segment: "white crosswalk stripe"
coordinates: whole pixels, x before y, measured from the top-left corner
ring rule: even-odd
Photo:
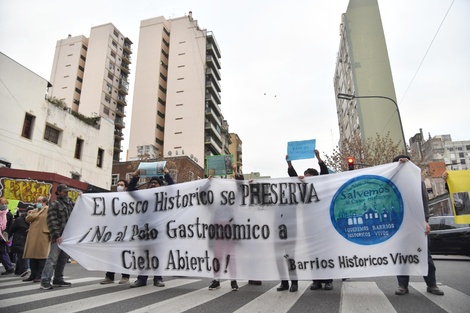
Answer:
[[[431,294],[426,292],[426,284],[423,282],[411,282],[410,286],[420,292],[430,300],[439,306],[443,309],[448,312],[459,313],[466,313],[470,312],[470,297],[463,293],[447,286],[439,286],[439,288],[443,290],[446,296],[441,296],[437,297]]]
[[[395,296],[392,289],[381,287],[374,281],[345,281],[336,283],[334,291],[309,291],[310,281],[300,281],[298,292],[292,293],[288,291],[277,292],[278,282],[266,282],[261,286],[251,286],[245,281],[238,281],[240,291],[232,292],[229,281],[221,281],[221,288],[213,291],[208,290],[207,279],[185,277],[169,278],[165,281],[166,287],[162,288],[154,287],[149,279],[149,287],[131,288],[127,285],[112,284],[100,286],[101,277],[87,277],[67,280],[74,284],[70,287],[58,287],[51,290],[39,290],[39,283],[26,283],[14,277],[0,278],[0,312],[77,312],[81,311],[100,312],[129,312],[133,313],[156,312],[182,312],[198,307],[197,312],[214,312],[213,306],[228,301],[230,305],[229,312],[298,312],[303,303],[310,307],[325,299],[340,305],[330,312],[347,313],[377,312],[386,313],[405,313],[393,306],[393,302],[403,299],[419,302],[422,307],[429,303],[432,308],[439,307],[443,312],[460,313],[468,313],[470,306],[470,296],[446,285],[438,286],[445,292],[445,296],[436,296],[426,292],[425,282],[410,282],[410,294],[403,296]],[[133,301],[133,298],[147,297],[145,302]],[[123,304],[132,304],[125,308]]]
[[[381,312],[394,313],[396,311],[391,304],[383,292],[378,287],[375,282],[364,282],[344,282],[342,285],[340,311],[342,313],[369,312]]]

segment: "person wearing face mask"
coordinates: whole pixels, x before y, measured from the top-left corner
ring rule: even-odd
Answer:
[[[23,279],[24,282],[41,282],[41,275],[45,265],[50,249],[50,242],[49,229],[47,225],[48,203],[47,197],[43,196],[39,196],[37,199],[36,208],[27,213],[26,220],[30,225],[26,240],[23,257],[25,259],[30,259],[30,266],[31,272],[28,278]]]
[[[99,283],[101,284],[109,284],[114,283],[115,277],[115,273],[113,272],[108,272],[105,274],[105,278],[104,280]],[[125,180],[120,179],[117,183],[117,192],[122,192],[127,191],[128,186],[128,182]],[[119,279],[119,284],[125,284],[129,282],[130,275],[128,274],[122,274],[122,276],[120,280]]]
[[[147,189],[153,188],[157,188],[165,185],[162,178],[158,177],[152,177],[148,183]],[[136,170],[130,182],[128,187],[128,191],[133,191],[138,190],[137,184],[140,178],[139,175],[139,170]],[[130,288],[134,288],[146,286],[148,277],[147,275],[139,275],[136,281],[130,285]],[[169,173],[169,171],[165,166],[164,171],[164,179],[167,185],[171,185],[175,183]],[[154,276],[153,281],[153,285],[159,287],[165,287],[162,276]]]
[[[26,212],[17,210],[19,216],[15,218],[8,232],[10,237],[13,238],[10,250],[16,257],[15,268],[15,275],[20,275],[18,276],[24,277],[29,274],[28,265],[28,259],[23,257],[26,240],[29,229],[29,225],[26,221],[25,218],[29,211],[33,210],[35,208],[33,206],[29,205],[26,210]]]
[[[13,220],[13,216],[8,209],[8,200],[2,196],[0,199],[0,233],[8,233],[9,229],[11,226]],[[8,248],[7,244],[8,238],[6,238],[2,235],[0,238],[0,261],[5,269],[5,272],[1,273],[1,275],[6,275],[14,273],[14,266],[11,261],[8,252]]]

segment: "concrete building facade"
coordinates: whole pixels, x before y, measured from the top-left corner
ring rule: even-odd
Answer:
[[[52,87],[49,91],[50,96],[63,102],[74,111],[89,117],[100,116],[114,121],[115,130],[112,136],[114,140],[113,149],[113,162],[119,162],[122,149],[121,143],[123,139],[124,118],[126,114],[125,109],[127,105],[126,97],[129,91],[129,66],[131,62],[132,46],[131,40],[123,35],[113,24],[109,23],[91,28],[89,39],[83,36],[68,37],[57,42],[51,76]]]
[[[389,135],[393,142],[405,148],[405,142],[395,92],[389,59],[377,0],[350,0],[347,10],[342,16],[342,21],[340,27],[340,43],[334,77],[334,89],[336,101],[340,141],[357,135],[364,141],[370,138],[375,139],[377,134],[381,137]],[[338,93],[348,97],[338,97]]]
[[[199,27],[190,12],[187,16],[167,20],[163,16],[141,21],[136,67],[128,158],[134,160],[145,158],[166,158],[188,156],[203,169],[205,156],[227,154],[229,141],[228,124],[224,119],[221,110],[220,63],[221,53],[213,34]]]
[[[54,173],[107,190],[111,188],[111,180],[114,124],[110,118],[88,118],[74,111],[59,101],[47,101],[46,96],[50,83],[0,52],[0,78],[3,83],[0,87],[0,102],[2,114],[0,126],[0,158],[3,164],[9,163],[10,169],[46,172]]]

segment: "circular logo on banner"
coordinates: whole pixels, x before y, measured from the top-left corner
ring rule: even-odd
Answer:
[[[370,175],[364,175],[352,179],[343,184],[333,197],[330,207],[330,214],[332,222],[336,229],[343,237],[352,242],[363,245],[371,245],[380,243],[385,241],[392,237],[398,230],[403,220],[404,213],[403,200],[399,191],[393,182],[386,178],[380,176]]]

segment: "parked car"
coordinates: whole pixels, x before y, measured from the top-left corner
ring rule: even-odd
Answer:
[[[456,224],[453,216],[435,216],[430,218],[428,222],[431,228],[431,232],[429,233],[430,247],[431,254],[463,255],[470,256],[470,224]]]

